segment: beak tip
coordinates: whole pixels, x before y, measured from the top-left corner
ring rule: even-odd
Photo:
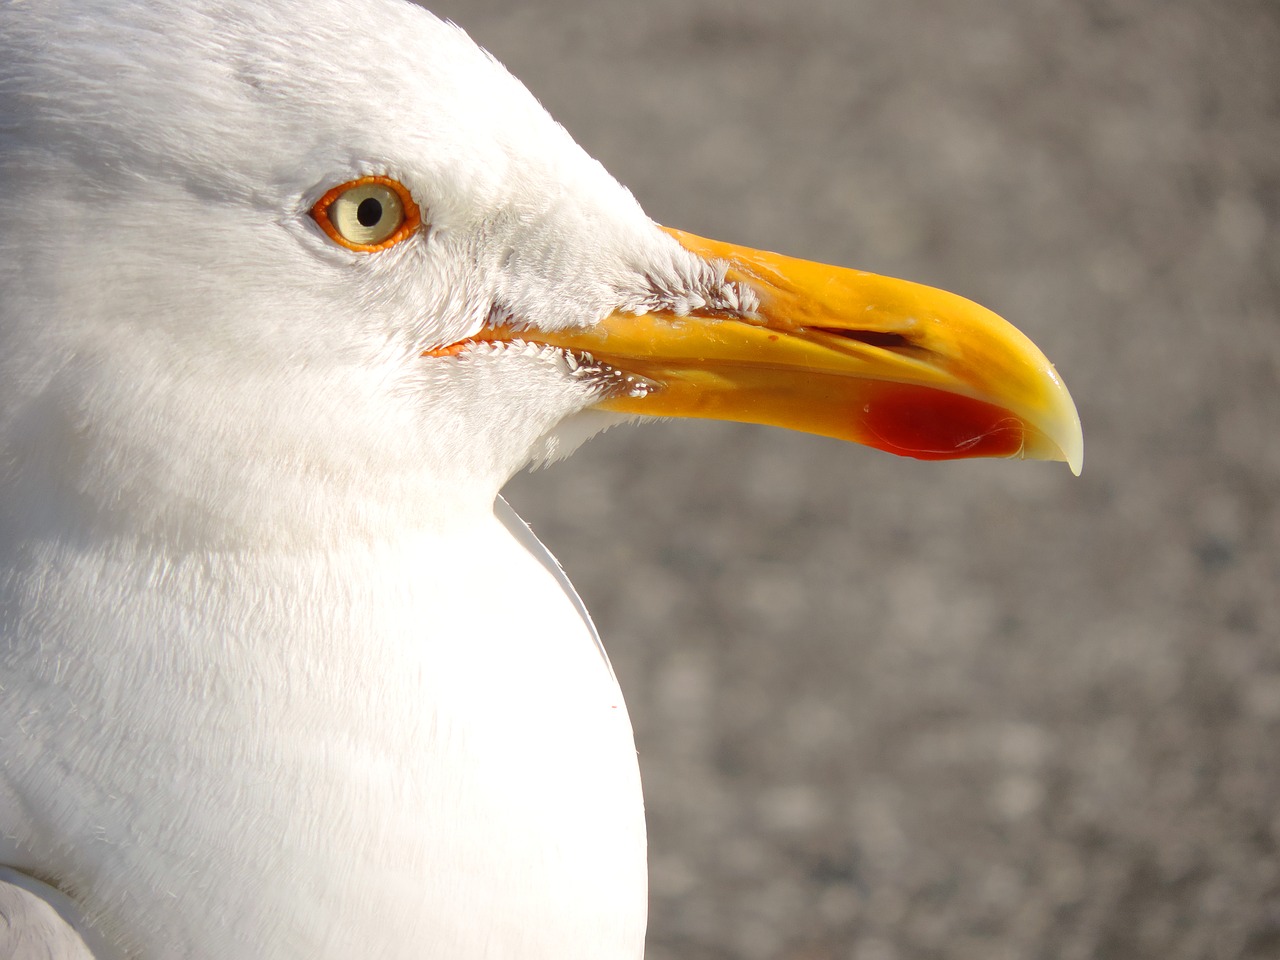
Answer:
[[[1080,476],[1083,468],[1084,448],[1084,441],[1080,417],[1074,402],[1061,379],[1054,369],[1052,378],[1057,387],[1050,429],[1044,431],[1051,442],[1057,447],[1061,460],[1065,461],[1075,476]]]
[[[1077,425],[1077,431],[1074,443],[1063,449],[1064,459],[1075,477],[1080,477],[1083,467],[1083,438]]]

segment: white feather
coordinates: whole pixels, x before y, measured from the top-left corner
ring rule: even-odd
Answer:
[[[505,349],[427,363],[422,350],[473,335],[491,316],[545,328],[589,325],[611,311],[742,303],[743,291],[672,242],[507,73],[456,29],[399,0],[83,0],[0,5],[0,438],[0,860],[56,882],[118,956],[157,960],[640,957],[645,915],[644,822],[631,728],[619,691],[577,599],[534,540],[493,516],[499,487],[524,464],[564,455],[610,419],[587,410],[600,390],[556,352]],[[375,257],[337,248],[306,213],[328,188],[366,173],[394,176],[411,190],[429,229]]]

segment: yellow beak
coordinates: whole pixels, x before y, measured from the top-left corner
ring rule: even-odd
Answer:
[[[964,298],[923,285],[730,245],[669,229],[676,241],[706,260],[725,262],[728,279],[749,286],[760,299],[757,311],[748,316],[615,313],[590,329],[519,336],[579,352],[660,385],[646,395],[613,397],[601,407],[630,414],[709,418],[769,424],[844,439],[917,458],[1022,457],[1065,461],[1077,475],[1082,467],[1083,439],[1076,406],[1053,366],[1029,339],[994,313]]]

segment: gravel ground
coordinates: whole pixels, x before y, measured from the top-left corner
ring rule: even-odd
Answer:
[[[986,303],[1027,331],[1059,366],[1086,425],[1086,473],[1077,480],[1062,465],[996,462],[921,464],[826,440],[759,428],[687,422],[610,432],[562,466],[515,480],[508,495],[567,566],[603,630],[635,719],[652,832],[651,959],[1280,958],[1280,209],[1280,9],[1273,1],[817,0],[535,0],[431,3],[501,58],[660,221],[699,233],[940,285]]]

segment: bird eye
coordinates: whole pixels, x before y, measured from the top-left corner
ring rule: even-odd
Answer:
[[[345,183],[328,191],[312,208],[311,214],[326,234],[339,244],[357,251],[372,252],[389,248],[413,234],[421,224],[420,211],[406,188],[397,181],[385,177],[369,176]]]

